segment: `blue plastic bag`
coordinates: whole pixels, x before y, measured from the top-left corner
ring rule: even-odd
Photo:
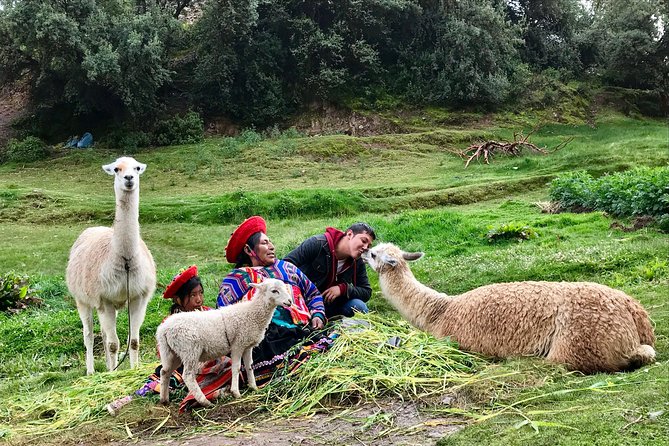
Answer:
[[[87,148],[92,146],[93,144],[93,137],[91,133],[88,132],[87,131],[77,143],[77,147],[80,148]]]

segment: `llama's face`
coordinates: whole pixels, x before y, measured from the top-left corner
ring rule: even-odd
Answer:
[[[291,286],[278,279],[268,278],[259,283],[251,283],[250,286],[255,288],[267,298],[275,305],[279,305],[289,307],[293,305],[294,301]]]
[[[410,253],[404,252],[396,246],[389,243],[383,243],[385,244],[380,244],[364,253],[362,257],[365,262],[373,269],[377,272],[381,272],[385,268],[393,268],[405,261],[411,261],[416,260],[423,256],[422,252]]]
[[[103,170],[109,174],[115,176],[115,188],[125,191],[134,191],[139,185],[139,176],[146,170],[146,164],[139,163],[134,158],[128,157],[120,157],[113,163],[103,166]]]

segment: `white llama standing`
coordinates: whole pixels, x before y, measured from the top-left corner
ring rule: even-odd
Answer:
[[[129,340],[130,367],[138,366],[139,350],[139,331],[144,319],[148,302],[153,295],[156,285],[156,269],[154,261],[139,232],[139,177],[147,167],[130,157],[120,157],[113,163],[103,166],[104,171],[115,176],[114,185],[116,204],[114,227],[92,227],[83,231],[72,247],[66,272],[66,283],[75,300],[83,326],[83,334],[86,351],[86,368],[89,375],[94,373],[93,344],[93,308],[97,310],[100,323],[108,371],[117,367],[119,344],[116,328],[117,311],[128,303],[130,326]]]

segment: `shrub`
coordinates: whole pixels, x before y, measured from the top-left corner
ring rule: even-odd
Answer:
[[[550,189],[550,194],[551,200],[559,203],[563,208],[571,210],[590,210],[594,204],[592,200],[593,179],[590,175],[583,171],[577,172],[570,172],[556,178],[551,182]]]
[[[551,200],[558,202],[562,207],[573,211],[584,210],[602,210],[617,216],[647,215],[652,216],[661,216],[669,213],[669,168],[663,167],[654,168],[642,167],[628,171],[605,176],[595,180],[585,172],[568,173],[553,180],[550,187],[550,194]]]
[[[159,146],[197,143],[202,141],[204,137],[204,124],[202,119],[199,114],[193,111],[190,111],[182,117],[177,115],[171,118],[159,122],[156,127],[153,133],[153,139],[155,144]]]
[[[130,151],[139,148],[148,147],[151,143],[151,136],[149,133],[141,131],[135,131],[117,130],[111,132],[105,136],[101,143],[108,148],[119,149],[126,151]]]
[[[490,227],[486,235],[487,238],[490,243],[513,240],[521,242],[533,238],[538,237],[538,233],[533,229],[527,225],[511,222],[512,223],[507,223],[497,227]]]
[[[5,156],[8,161],[21,162],[31,162],[41,160],[48,156],[48,150],[46,144],[39,138],[33,136],[29,136],[22,140],[11,139],[8,143]]]
[[[6,311],[16,313],[26,308],[30,305],[39,305],[42,301],[36,295],[35,290],[31,288],[29,276],[22,276],[13,272],[9,272],[4,275],[0,275],[0,311]]]

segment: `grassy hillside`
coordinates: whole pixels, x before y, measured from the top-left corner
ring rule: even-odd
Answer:
[[[142,234],[158,265],[159,294],[178,268],[197,263],[205,283],[206,304],[214,305],[219,280],[231,269],[224,259],[224,248],[232,229],[244,218],[255,213],[268,217],[269,231],[280,255],[329,225],[341,227],[362,219],[374,225],[381,241],[392,241],[406,250],[423,250],[425,258],[413,266],[418,279],[442,292],[459,293],[489,283],[517,280],[589,280],[619,288],[639,299],[650,312],[656,327],[658,364],[628,374],[583,376],[529,358],[497,361],[481,358],[464,384],[440,390],[454,397],[452,405],[425,403],[426,414],[446,414],[468,428],[440,440],[444,444],[662,444],[669,428],[669,304],[666,293],[669,282],[669,239],[651,227],[628,233],[609,228],[614,219],[601,213],[543,215],[535,202],[547,200],[547,183],[558,174],[583,168],[596,176],[641,165],[668,166],[666,122],[607,115],[593,125],[546,124],[531,136],[532,143],[550,148],[571,137],[569,145],[552,154],[494,158],[491,164],[472,163],[467,169],[456,152],[481,139],[512,140],[514,132],[530,132],[536,123],[525,117],[497,119],[464,117],[457,125],[437,120],[432,110],[407,133],[360,137],[329,135],[309,138],[287,135],[267,140],[248,132],[237,138],[214,138],[197,145],[146,149],[130,155],[149,165],[141,180],[140,218]],[[11,270],[30,275],[45,300],[45,306],[12,317],[0,315],[0,400],[0,437],[18,444],[34,442],[37,434],[43,444],[73,444],[95,431],[100,442],[123,438],[139,428],[158,436],[205,428],[213,420],[226,428],[214,412],[189,417],[188,428],[174,429],[175,406],[169,419],[155,412],[155,399],[133,403],[123,418],[111,419],[103,409],[109,398],[132,392],[156,363],[154,332],[170,306],[158,296],[150,302],[142,332],[143,369],[78,380],[85,372],[80,322],[63,280],[69,249],[83,227],[112,224],[114,209],[112,181],[100,168],[122,153],[113,151],[73,150],[48,161],[26,165],[0,165],[0,274]],[[485,236],[489,228],[512,222],[530,225],[540,236],[524,242],[490,243]],[[381,319],[397,321],[400,317],[382,300],[374,274],[370,273],[375,291],[370,306]],[[51,406],[60,398],[72,405],[90,404],[67,422],[67,409]],[[284,387],[260,390],[266,411],[274,412],[271,397],[285,391]],[[127,319],[120,314],[119,337],[124,339]],[[435,339],[425,339],[425,349],[434,344]],[[97,370],[105,369],[98,353]],[[92,390],[85,392],[71,390],[84,386]],[[257,399],[240,405],[258,406]],[[424,392],[436,392],[426,384]]]

